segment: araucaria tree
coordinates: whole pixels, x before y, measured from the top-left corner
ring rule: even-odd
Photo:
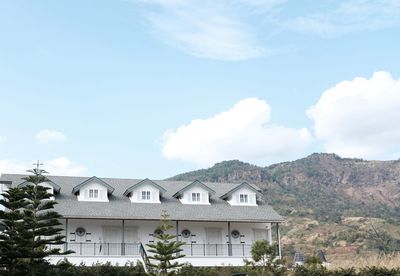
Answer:
[[[27,205],[25,199],[25,194],[23,190],[18,188],[10,188],[8,191],[2,194],[3,198],[0,200],[0,204],[6,208],[6,211],[0,210],[0,217],[2,229],[0,233],[0,266],[1,268],[0,273],[3,274],[15,275],[19,269],[19,262],[20,258],[24,257],[23,246],[24,242],[23,238],[24,227],[23,214],[21,210]]]
[[[54,211],[54,205],[58,203],[50,198],[54,196],[48,192],[49,188],[40,184],[50,181],[46,176],[42,175],[47,172],[38,168],[28,171],[34,174],[23,179],[27,181],[25,188],[26,200],[28,203],[24,209],[24,219],[26,232],[25,239],[26,256],[29,260],[29,264],[33,266],[45,262],[44,258],[53,255],[61,255],[61,247],[54,247],[54,245],[61,245],[65,243],[64,238],[66,236],[61,235],[62,229],[60,220],[61,215]]]
[[[61,245],[65,243],[60,220],[61,215],[54,211],[54,206],[57,202],[51,198],[54,196],[47,191],[50,189],[42,184],[50,180],[43,175],[45,171],[38,167],[27,172],[34,174],[22,179],[26,180],[24,187],[11,188],[3,194],[4,199],[0,201],[0,204],[4,206],[6,210],[0,212],[0,217],[4,230],[0,236],[0,259],[6,270],[10,272],[18,264],[21,268],[23,264],[28,267],[30,275],[38,275],[41,269],[48,264],[45,258],[52,255],[68,254],[72,252],[65,252],[61,253],[61,247],[56,245]]]
[[[152,253],[148,258],[152,260],[150,265],[159,273],[157,274],[162,276],[175,274],[174,273],[176,269],[183,265],[179,263],[176,260],[185,256],[179,253],[182,251],[181,246],[186,243],[176,240],[176,235],[166,233],[174,227],[169,224],[169,216],[167,212],[163,211],[161,218],[161,223],[159,227],[154,236],[158,241],[153,244],[146,244],[150,248],[147,252]]]

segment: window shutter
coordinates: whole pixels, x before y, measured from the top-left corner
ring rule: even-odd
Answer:
[[[151,200],[152,202],[156,202],[157,201],[156,196],[158,193],[156,191],[152,191],[151,194]]]
[[[87,199],[89,198],[89,193],[88,189],[85,189],[84,192],[84,198]]]
[[[206,203],[208,202],[208,193],[207,192],[203,192],[202,194],[201,192],[201,202]]]
[[[141,191],[137,191],[137,201],[140,201],[141,199],[141,194],[142,192]]]
[[[240,194],[237,194],[236,197],[236,203],[240,203]]]
[[[250,194],[249,197],[249,204],[255,204],[255,195],[254,194]]]
[[[101,200],[105,200],[106,198],[104,191],[105,192],[103,189],[100,189],[99,192],[99,199]]]

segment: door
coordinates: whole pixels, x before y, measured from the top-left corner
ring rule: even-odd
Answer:
[[[254,231],[254,241],[263,240],[269,241],[267,240],[269,240],[268,235],[268,231],[265,229],[256,229],[252,230]]]
[[[139,245],[138,232],[138,228],[136,227],[125,227],[125,233],[124,238],[125,242],[124,247],[125,245],[125,255],[139,255]]]
[[[121,253],[122,232],[120,227],[107,226],[103,226],[103,240],[104,242],[101,247],[103,256],[104,255],[120,255]]]
[[[210,229],[206,229],[206,248],[207,246],[206,254],[209,255],[213,255],[215,256],[222,255],[222,233],[221,229],[216,229],[208,228]]]

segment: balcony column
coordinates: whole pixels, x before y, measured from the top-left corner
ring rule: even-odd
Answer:
[[[121,251],[121,255],[125,255],[125,221],[123,218],[122,223],[122,238]]]
[[[179,222],[177,219],[176,224],[176,241],[179,242]],[[180,254],[178,251],[176,255],[179,256]]]
[[[231,225],[229,220],[228,222],[228,255],[231,256],[232,256],[232,249],[231,234]]]
[[[64,251],[67,251],[68,249],[68,220],[66,217],[65,222],[65,238]]]
[[[277,241],[278,247],[278,253],[277,251],[279,259],[281,259],[282,255],[281,249],[280,234],[279,224],[277,221],[276,226]]]

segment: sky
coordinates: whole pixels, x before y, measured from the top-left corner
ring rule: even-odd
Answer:
[[[109,177],[161,179],[192,170],[209,167],[219,161],[237,159],[262,166],[304,157],[314,152],[332,152],[341,156],[378,160],[400,159],[400,0],[327,0],[321,1],[301,0],[201,0],[76,0],[42,1],[3,0],[0,6],[0,173],[19,173],[31,168],[34,161],[40,160],[49,174]]]

